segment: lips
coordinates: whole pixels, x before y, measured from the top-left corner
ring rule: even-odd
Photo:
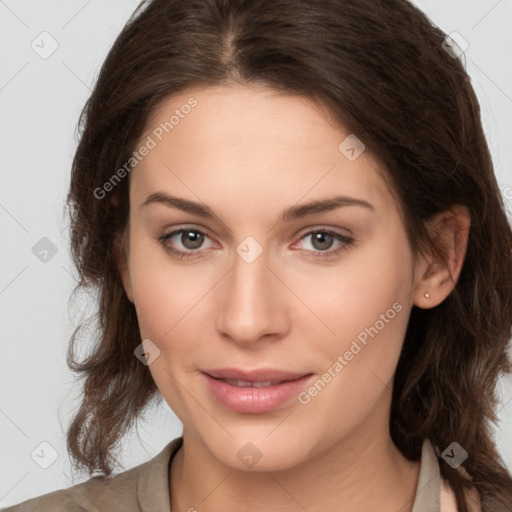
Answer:
[[[233,411],[241,413],[259,413],[268,412],[286,404],[301,391],[313,376],[313,374],[295,373],[273,369],[247,370],[241,370],[233,368],[203,370],[208,391],[217,402]]]

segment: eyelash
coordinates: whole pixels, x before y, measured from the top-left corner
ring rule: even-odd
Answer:
[[[299,239],[301,240],[315,233],[320,233],[334,236],[339,241],[344,243],[337,249],[333,250],[317,251],[305,250],[306,253],[311,256],[317,258],[328,259],[337,256],[349,248],[354,244],[354,239],[336,232],[329,229],[323,229],[319,228],[306,233]],[[195,255],[201,251],[197,250],[180,251],[168,245],[167,241],[175,235],[179,233],[187,232],[188,231],[208,236],[205,232],[199,229],[188,227],[184,227],[166,234],[158,238],[159,243],[163,246],[166,251],[179,259],[188,259],[196,257]]]

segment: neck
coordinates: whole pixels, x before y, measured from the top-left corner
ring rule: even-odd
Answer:
[[[281,512],[303,511],[314,512],[319,511],[326,512],[343,510],[353,512],[366,512],[373,509],[382,512],[410,512],[414,500],[419,472],[420,463],[408,461],[399,451],[390,438],[386,422],[375,424],[375,418],[368,418],[364,425],[360,425],[356,431],[332,444],[328,443],[323,451],[294,467],[278,471],[242,471],[229,467],[214,457],[203,443],[185,429],[183,446],[174,457],[171,466],[171,508],[173,512],[193,510],[211,511],[240,509],[250,512],[269,510]]]

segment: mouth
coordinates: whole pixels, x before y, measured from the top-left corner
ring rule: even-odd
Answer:
[[[215,379],[225,382],[230,385],[240,387],[254,387],[259,388],[273,386],[279,384],[283,382],[290,382],[288,381],[264,381],[260,382],[256,381],[250,382],[252,381],[246,381],[231,379]],[[290,380],[295,380],[294,378]]]
[[[308,372],[292,372],[285,370],[271,368],[251,369],[246,370],[232,367],[226,368],[202,370],[205,373],[213,378],[250,383],[265,383],[269,382],[274,384],[286,381],[295,380],[309,374]]]
[[[249,379],[215,376],[209,372],[201,372],[205,378],[207,389],[216,402],[233,411],[241,413],[260,413],[272,411],[286,404],[301,391],[314,375],[310,373],[304,374],[292,374],[288,372],[284,376],[283,372],[279,375],[274,371],[278,378],[263,380],[261,376],[264,372],[260,372],[259,376],[253,376]],[[216,371],[218,376],[222,372]],[[231,371],[231,375],[237,371]],[[266,375],[272,372],[266,371]],[[225,374],[230,372],[224,371]]]

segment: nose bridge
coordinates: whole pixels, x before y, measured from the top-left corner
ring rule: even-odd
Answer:
[[[217,320],[217,327],[220,333],[227,335],[238,343],[249,343],[269,334],[278,334],[284,327],[284,306],[279,288],[276,282],[276,278],[267,266],[269,262],[268,254],[260,244],[249,236],[237,246],[232,268],[227,277],[223,297],[223,303],[219,305]]]

